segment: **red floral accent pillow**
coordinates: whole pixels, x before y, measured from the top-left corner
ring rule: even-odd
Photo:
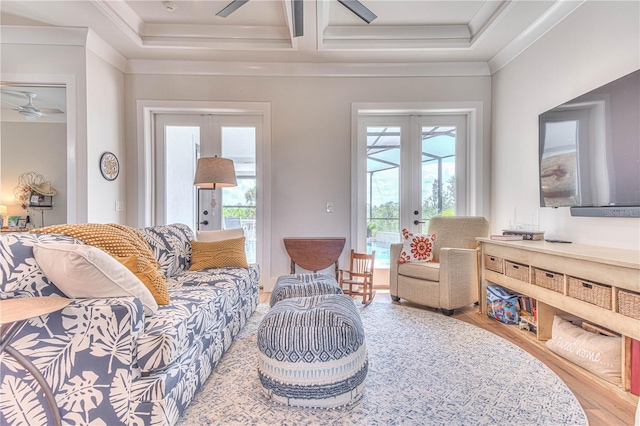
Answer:
[[[407,262],[429,262],[433,261],[433,247],[435,242],[436,234],[416,234],[416,235],[403,228],[402,233],[404,238],[403,247],[398,260],[398,265]]]

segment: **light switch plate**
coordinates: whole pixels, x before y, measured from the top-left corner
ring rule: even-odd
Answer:
[[[333,203],[331,202],[327,202],[326,205],[326,212],[328,213],[332,213],[333,211]]]
[[[115,204],[115,211],[118,212],[123,212],[124,210],[124,202],[122,201],[116,201]]]

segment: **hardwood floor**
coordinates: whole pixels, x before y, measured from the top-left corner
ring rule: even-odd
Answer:
[[[541,361],[559,376],[574,394],[586,413],[591,426],[605,425],[610,426],[634,426],[634,419],[638,398],[632,394],[613,389],[602,380],[595,376],[565,361],[548,350],[543,342],[537,341],[533,335],[514,326],[506,326],[478,313],[477,307],[471,306],[462,310],[456,310],[452,317],[487,330],[512,342]],[[388,290],[384,289],[378,289],[373,303],[396,303],[391,300]],[[260,302],[268,302],[271,293],[261,292]],[[434,311],[433,309],[411,304],[403,301],[399,304]]]

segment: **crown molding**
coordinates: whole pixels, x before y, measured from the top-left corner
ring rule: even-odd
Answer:
[[[127,66],[127,59],[104,40],[96,34],[93,30],[89,30],[87,36],[86,45],[87,49],[91,51],[123,73],[125,73]]]
[[[488,63],[492,75],[504,67],[532,45],[586,2],[587,0],[576,1],[560,0],[555,2],[535,21],[495,55]]]
[[[52,45],[75,46],[85,46],[89,28],[63,27],[33,26],[18,26],[0,25],[0,38],[2,44],[35,45]]]
[[[449,62],[427,63],[277,63],[239,62],[181,61],[128,60],[126,74],[190,75],[231,76],[306,77],[395,77],[490,76],[489,67],[485,62]]]
[[[316,26],[318,35],[317,50],[333,51],[382,50],[392,51],[413,50],[423,50],[447,48],[469,49],[476,43],[482,34],[486,31],[496,22],[498,17],[510,7],[511,0],[504,0],[499,2],[485,2],[478,12],[467,24],[449,25],[420,25],[408,26],[398,25],[376,26],[332,26],[329,22],[329,5],[322,1],[318,1],[316,6],[317,18]]]
[[[26,26],[11,26],[1,25],[0,30],[1,44],[38,45],[81,46],[91,51],[119,70],[124,73],[126,69],[127,59],[101,38],[92,30],[88,28],[64,27]]]

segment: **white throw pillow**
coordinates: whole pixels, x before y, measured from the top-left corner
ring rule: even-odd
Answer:
[[[150,316],[157,312],[158,306],[151,293],[139,279],[123,265],[104,251],[89,245],[55,243],[53,244],[35,244],[33,249],[36,261],[44,273],[51,281],[59,289],[69,298],[102,298],[135,297],[141,299],[144,306],[145,315]]]
[[[235,239],[239,238],[244,237],[244,232],[243,228],[235,228],[233,229],[224,230],[204,231],[197,230],[197,241],[202,242],[216,242],[226,240]]]

